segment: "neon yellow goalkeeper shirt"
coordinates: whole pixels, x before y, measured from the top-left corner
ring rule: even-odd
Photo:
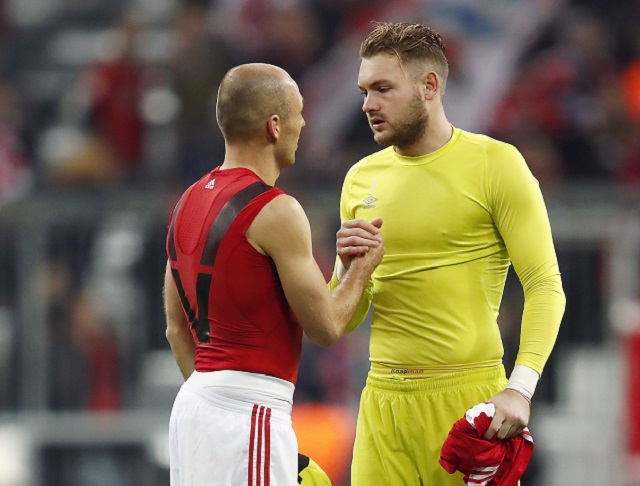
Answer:
[[[525,298],[519,351],[516,362],[541,373],[555,342],[565,305],[565,300],[547,212],[538,184],[517,149],[508,144],[454,128],[451,140],[436,152],[420,157],[402,157],[389,147],[361,160],[350,169],[344,181],[340,204],[341,220],[383,218],[382,234],[385,240],[386,253],[366,290],[357,313],[347,329],[352,330],[363,321],[372,302],[374,306],[370,346],[372,369],[380,368],[429,375],[493,365],[501,362],[504,353],[497,318],[510,261],[521,281]],[[329,287],[338,285],[335,272]]]

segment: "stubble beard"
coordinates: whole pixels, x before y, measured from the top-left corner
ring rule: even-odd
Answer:
[[[409,107],[408,114],[399,121],[396,129],[387,134],[379,133],[374,133],[374,141],[380,145],[389,146],[393,145],[400,148],[409,147],[418,143],[425,133],[428,126],[429,115],[424,106],[419,98],[415,98]]]

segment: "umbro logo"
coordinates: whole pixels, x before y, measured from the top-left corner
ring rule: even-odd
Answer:
[[[373,203],[377,202],[378,200],[379,199],[373,196],[368,196],[368,197],[363,200],[363,201],[365,204],[364,208],[371,208],[375,207]]]
[[[205,185],[205,189],[213,189],[215,184],[215,179],[214,178]]]
[[[362,207],[365,209],[373,208],[375,207],[374,203],[379,199],[374,196],[373,196],[378,179],[374,177],[372,184],[370,194],[372,194],[364,199],[363,200],[364,204],[366,204]]]

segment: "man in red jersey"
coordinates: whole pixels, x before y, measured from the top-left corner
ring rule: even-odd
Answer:
[[[167,338],[186,381],[176,397],[170,420],[170,461],[172,486],[238,485],[295,485],[298,477],[297,443],[290,416],[294,386],[297,378],[303,332],[318,345],[330,345],[341,335],[354,313],[369,277],[382,258],[385,249],[381,238],[371,241],[369,250],[353,262],[338,286],[330,293],[312,253],[310,224],[298,201],[273,186],[283,168],[293,165],[300,132],[305,123],[302,114],[303,101],[297,85],[284,70],[267,64],[248,64],[235,67],[226,74],[219,88],[216,110],[218,123],[225,139],[226,154],[222,164],[186,190],[172,212],[167,240],[168,260],[165,281],[165,305],[167,320]]]

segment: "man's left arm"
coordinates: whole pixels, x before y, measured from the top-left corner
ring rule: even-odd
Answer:
[[[528,423],[530,410],[529,406],[538,380],[555,343],[565,306],[565,300],[547,210],[537,181],[533,176],[519,152],[512,146],[505,144],[497,144],[488,152],[487,189],[494,221],[504,241],[511,260],[522,285],[525,299],[521,328],[520,345],[514,369],[505,390],[489,400],[496,405],[496,415],[485,437],[509,438],[520,433]]]

